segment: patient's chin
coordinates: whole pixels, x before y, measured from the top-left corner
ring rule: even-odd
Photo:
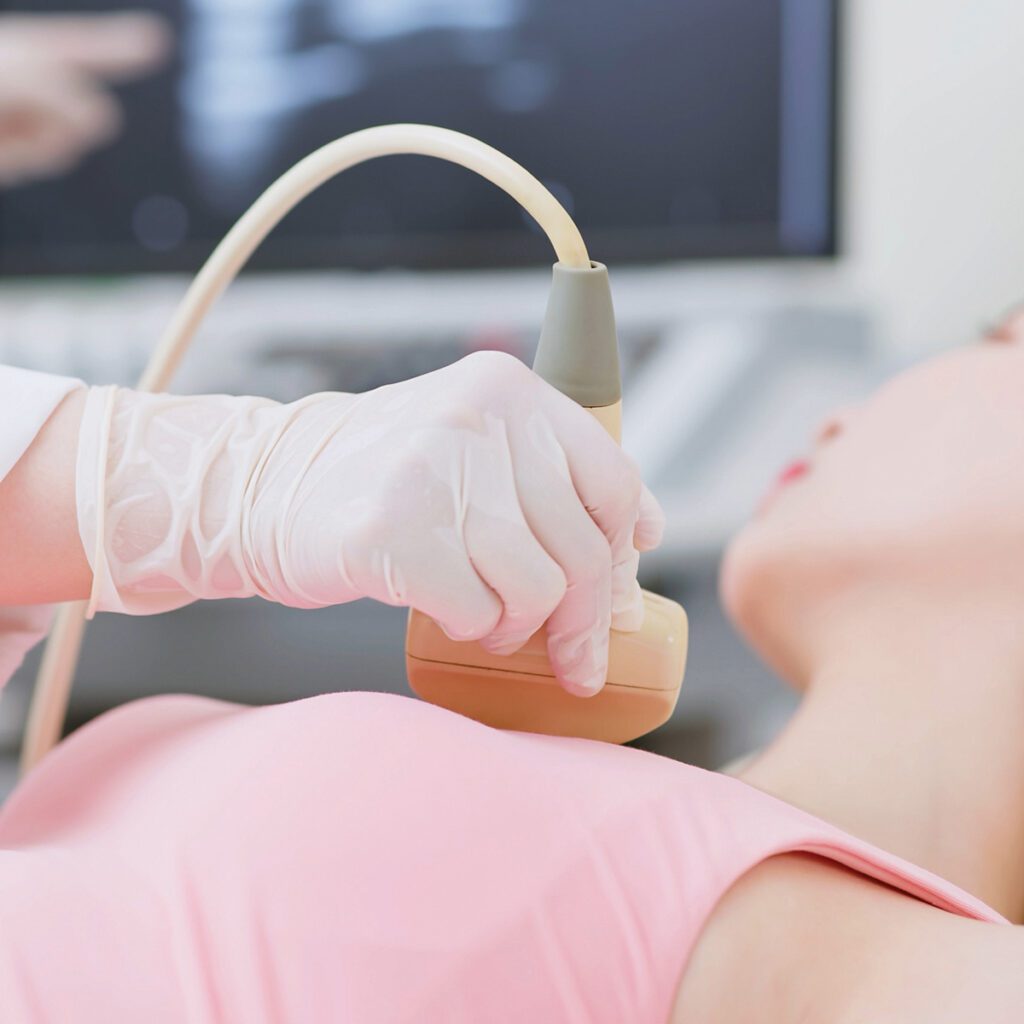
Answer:
[[[785,554],[755,522],[740,530],[730,541],[725,550],[719,572],[719,597],[726,614],[734,625],[746,635],[750,626],[762,618],[762,607],[785,576]]]
[[[801,609],[806,609],[808,582],[801,570],[801,559],[788,557],[785,551],[766,543],[756,531],[745,530],[736,536],[726,549],[719,572],[719,598],[727,617],[746,642],[777,675],[799,691],[806,687],[810,674],[807,653],[810,645],[802,631],[807,628],[807,617]]]
[[[745,553],[742,533],[734,536],[726,548],[719,568],[718,579],[718,588],[719,600],[727,616],[734,626],[741,628],[740,624],[748,593]]]
[[[759,652],[769,645],[772,625],[768,607],[779,571],[770,554],[746,531],[742,531],[729,544],[724,554],[719,573],[719,598],[728,619],[749,644]]]

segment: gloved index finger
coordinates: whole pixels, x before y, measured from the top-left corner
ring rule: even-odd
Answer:
[[[637,520],[635,528],[633,541],[635,548],[639,551],[649,551],[657,548],[662,541],[666,524],[664,512],[660,504],[646,485],[643,485],[640,500]]]
[[[633,623],[642,601],[636,581],[636,541],[650,542],[657,539],[657,505],[645,490],[635,463],[588,412],[575,405],[560,411],[556,428],[567,459],[572,482],[586,510],[606,538],[611,549],[613,568],[613,604],[626,620]],[[619,628],[636,628],[632,625]]]
[[[592,695],[602,688],[607,675],[608,645],[613,609],[611,552],[609,544],[584,507],[571,478],[566,454],[548,418],[538,417],[510,434],[518,498],[524,517],[534,536],[564,574],[565,586],[557,605],[547,620],[548,654],[556,675],[566,690],[581,696]]]

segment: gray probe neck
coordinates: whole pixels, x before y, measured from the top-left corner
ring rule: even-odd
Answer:
[[[552,285],[533,368],[548,383],[587,408],[610,407],[620,401],[622,395],[618,344],[607,266],[594,262],[585,267],[577,267],[558,262],[553,265]]]

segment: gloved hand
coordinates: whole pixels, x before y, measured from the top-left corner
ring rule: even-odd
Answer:
[[[29,179],[62,173],[70,169],[85,153],[115,136],[120,124],[120,106],[105,83],[137,76],[158,66],[169,49],[169,35],[163,20],[145,13],[108,15],[52,16],[13,15],[0,17],[0,185],[13,185]]]
[[[151,396],[107,388],[90,392],[82,425],[77,481],[80,532],[95,573],[93,608],[141,613],[169,609],[199,598],[260,595],[288,606],[319,607],[365,597],[418,609],[436,620],[452,639],[479,640],[490,650],[511,654],[547,621],[550,659],[561,682],[574,693],[595,693],[606,677],[609,628],[638,629],[643,609],[636,577],[638,551],[657,545],[664,525],[659,507],[641,483],[636,467],[593,417],[508,355],[480,352],[434,373],[360,395],[321,393],[286,406],[256,398]]]

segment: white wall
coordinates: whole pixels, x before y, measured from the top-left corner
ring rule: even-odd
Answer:
[[[883,340],[903,351],[964,341],[1008,305],[1024,299],[1024,0],[846,0],[845,94],[847,121],[843,177],[848,265],[841,276],[876,306]]]

